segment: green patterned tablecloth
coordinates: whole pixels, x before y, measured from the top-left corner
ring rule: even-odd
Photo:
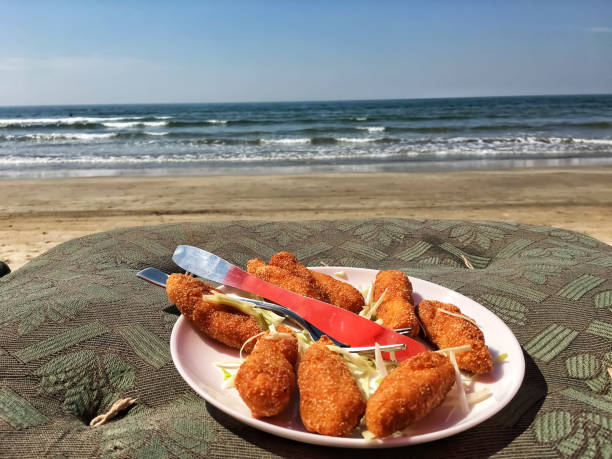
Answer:
[[[612,247],[583,235],[554,228],[507,223],[396,219],[286,222],[251,221],[177,224],[116,230],[76,239],[60,245],[0,280],[0,457],[68,457],[105,456],[128,457],[330,457],[334,456],[521,457],[611,457],[612,392],[608,368],[612,366]],[[432,443],[390,450],[351,451],[308,445],[275,437],[239,423],[203,401],[186,385],[175,370],[169,354],[169,336],[177,315],[163,291],[137,279],[135,273],[148,265],[175,272],[170,256],[178,243],[200,246],[242,266],[252,257],[268,258],[280,249],[293,252],[307,265],[327,264],[359,267],[396,269],[456,290],[489,308],[509,325],[525,350],[526,376],[516,398],[496,416],[469,431]],[[134,397],[139,401],[129,412],[98,428],[88,427],[89,421],[121,397]],[[476,269],[467,269],[464,256]]]

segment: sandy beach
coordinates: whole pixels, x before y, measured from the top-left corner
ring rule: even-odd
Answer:
[[[0,258],[14,270],[56,245],[70,239],[101,231],[123,227],[185,221],[253,219],[286,220],[386,217],[402,217],[509,221],[553,226],[582,232],[612,245],[612,167],[555,168],[423,173],[383,173],[349,174],[161,177],[121,177],[0,180],[0,194],[4,197],[0,212]]]

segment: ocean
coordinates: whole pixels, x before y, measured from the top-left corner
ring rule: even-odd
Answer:
[[[349,101],[254,103],[45,106],[0,107],[0,178],[30,178],[119,175],[239,174],[323,171],[395,171],[612,164],[612,95],[586,95]]]

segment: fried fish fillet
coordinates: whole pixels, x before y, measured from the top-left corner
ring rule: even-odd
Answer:
[[[171,274],[168,278],[166,285],[166,290],[169,300],[176,305],[183,315],[199,330],[208,336],[231,347],[239,349],[248,339],[262,332],[261,328],[252,317],[228,306],[212,303],[203,299],[202,295],[210,293],[213,287],[190,276],[182,274]],[[247,343],[245,349],[248,353],[253,347],[255,343]]]
[[[332,304],[355,313],[359,313],[365,305],[363,295],[355,288],[351,285],[326,274],[313,271],[311,271],[314,279],[319,288],[326,296],[328,302]]]
[[[297,259],[294,254],[285,251],[281,251],[274,255],[270,258],[269,265],[280,267],[288,271],[292,274],[314,283],[314,280],[311,271],[299,261]]]
[[[324,299],[315,284],[313,280],[308,280],[293,273],[281,267],[270,265],[259,259],[251,259],[247,264],[247,271],[251,274],[273,284],[291,291],[300,295],[318,299],[323,301]]]
[[[404,328],[411,328],[410,336],[416,336],[419,331],[419,322],[414,307],[411,282],[403,272],[395,270],[378,271],[373,287],[373,300],[376,301],[384,294],[382,301],[378,307],[376,314],[378,318],[383,320],[383,326],[393,329]]]
[[[300,413],[302,421],[308,431],[331,436],[343,436],[357,426],[365,410],[366,401],[347,365],[340,355],[326,347],[333,342],[324,335],[320,340],[308,347],[301,358],[298,368],[298,386],[300,397]]]
[[[405,428],[415,421],[421,419],[441,403],[455,382],[455,373],[449,358],[436,352],[423,352],[404,361],[384,378],[377,389],[368,400],[365,417],[367,428],[379,438],[385,437]]]
[[[250,410],[253,416],[257,418],[273,416],[282,412],[288,405],[296,385],[295,365],[298,353],[298,343],[294,334],[288,327],[278,327],[279,334],[274,335],[266,334],[258,339],[253,351],[240,367],[236,375],[235,385],[241,397]]]
[[[494,366],[482,332],[477,326],[466,319],[440,312],[441,308],[456,314],[461,314],[460,309],[454,305],[437,301],[423,300],[418,307],[418,315],[426,335],[436,346],[441,349],[469,344],[473,348],[469,351],[456,353],[456,359],[459,368],[478,374],[484,374],[490,372]]]

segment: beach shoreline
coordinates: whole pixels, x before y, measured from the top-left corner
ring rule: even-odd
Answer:
[[[92,177],[0,180],[0,192],[5,203],[0,210],[0,259],[16,270],[31,259],[58,244],[76,237],[116,228],[188,221],[267,220],[295,220],[390,217],[508,221],[552,226],[584,233],[612,245],[612,228],[609,217],[612,213],[612,166],[594,166],[530,168],[448,171],[390,172],[322,172],[306,174],[270,175],[213,175]]]

